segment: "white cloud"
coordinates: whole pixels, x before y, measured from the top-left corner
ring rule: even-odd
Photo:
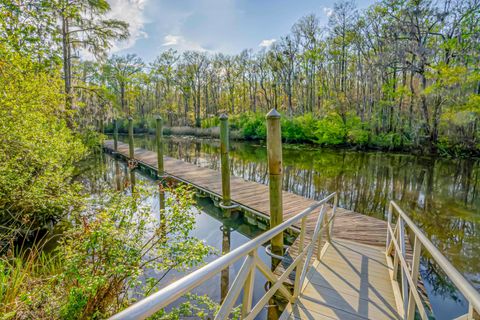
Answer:
[[[276,39],[265,39],[260,42],[259,47],[266,47],[264,48],[270,47],[275,41],[276,43]]]
[[[111,9],[102,19],[112,19],[124,21],[129,24],[129,28],[128,28],[130,35],[128,39],[120,41],[114,41],[108,53],[110,54],[133,47],[137,41],[137,40],[148,37],[147,33],[144,31],[144,27],[147,22],[147,20],[144,15],[145,4],[151,0],[107,0]],[[79,48],[79,56],[86,60],[91,60],[95,58],[93,54],[84,48]]]
[[[170,46],[177,45],[180,41],[184,39],[180,36],[170,35],[168,35],[164,37],[164,41],[166,41],[161,45],[164,46]]]
[[[149,0],[108,0],[111,10],[107,16],[110,19],[116,19],[126,21],[129,25],[130,37],[126,40],[114,43],[111,52],[115,52],[133,47],[137,40],[148,37],[147,33],[144,31],[144,27],[147,22],[144,14],[145,6]]]
[[[189,40],[184,37],[180,35],[175,35],[169,34],[164,37],[162,45],[166,47],[171,46],[180,51],[194,50],[195,51],[208,51],[199,44],[196,42]]]
[[[238,40],[245,40],[241,37],[247,37],[240,26],[239,16],[243,15],[239,11],[237,0],[149,0],[146,11],[146,15],[153,21],[151,25],[148,25],[148,31],[152,40],[149,45],[156,44],[155,53],[170,46],[180,52],[187,50],[198,50],[212,52],[235,53],[238,45]],[[182,37],[176,39],[176,43],[171,43],[171,39],[166,39],[167,35],[178,37]]]
[[[324,14],[328,17],[329,17],[333,14],[334,10],[333,9],[328,7],[324,7],[323,10]]]

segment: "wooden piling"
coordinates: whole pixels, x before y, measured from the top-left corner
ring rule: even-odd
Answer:
[[[220,228],[222,232],[222,256],[230,252],[231,240],[231,230],[228,224],[224,223]],[[228,267],[221,271],[221,277],[220,292],[221,304],[225,299],[229,290],[230,285],[229,276],[230,268]]]
[[[164,174],[163,143],[163,120],[161,116],[157,116],[156,121],[156,132],[157,154],[157,160],[158,176],[162,177]]]
[[[280,120],[281,116],[276,109],[272,109],[266,116],[267,122],[267,148],[268,158],[269,180],[270,221],[270,229],[282,223],[283,219],[282,179],[283,178],[282,165],[282,153],[281,130]],[[283,232],[271,239],[271,249],[273,254],[283,256]]]
[[[157,176],[161,179],[165,173],[164,169],[163,146],[163,120],[161,116],[157,116],[156,121],[156,132],[157,154]],[[160,219],[160,223],[163,229],[165,226],[165,218],[163,212],[165,208],[165,192],[163,186],[163,181],[161,180],[157,183],[159,183],[159,205]]]
[[[114,151],[117,152],[118,150],[118,123],[117,119],[114,119],[113,122],[114,136],[113,134],[114,142]]]
[[[133,119],[134,118],[130,117],[128,119],[128,130],[129,148],[129,156],[130,160],[134,160],[134,146],[133,127]]]
[[[116,158],[114,158],[115,170],[115,177],[116,187],[116,191],[121,191],[122,189],[121,179],[120,170],[119,160]]]
[[[133,126],[133,118],[129,116],[128,121],[128,128],[129,148],[129,164],[131,188],[132,194],[134,191],[136,182],[135,179],[135,173],[134,171],[136,164],[134,156],[134,147]]]
[[[228,117],[226,114],[221,114],[219,118],[220,120],[220,143],[221,165],[222,187],[222,205],[228,207],[226,206],[231,206],[231,200],[230,177],[230,173],[229,158],[228,154],[229,150],[229,140]],[[229,210],[227,208],[226,213],[228,214]]]

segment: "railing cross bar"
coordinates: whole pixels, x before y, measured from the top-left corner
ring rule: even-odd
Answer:
[[[251,272],[255,265],[253,256],[250,254],[245,258],[244,262],[232,284],[217,314],[214,319],[217,320],[221,320],[226,319],[229,315],[240,293],[242,286],[250,272]]]
[[[389,209],[387,221],[387,234],[386,253],[388,262],[393,264],[393,270],[391,273],[391,280],[395,282],[397,281],[398,268],[401,268],[402,291],[401,298],[403,302],[403,315],[405,319],[410,320],[414,319],[416,307],[422,319],[428,319],[423,303],[418,293],[417,284],[419,276],[419,269],[421,253],[422,249],[426,250],[446,275],[463,295],[469,303],[469,313],[457,319],[480,319],[478,312],[480,309],[480,294],[447,259],[412,221],[404,211],[392,200],[389,205]],[[414,240],[413,257],[411,267],[406,263],[405,236],[405,225],[414,234]],[[398,219],[394,232],[392,229],[392,218],[394,212],[398,213]],[[391,256],[393,253],[393,263]]]

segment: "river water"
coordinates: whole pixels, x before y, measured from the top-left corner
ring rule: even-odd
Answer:
[[[212,201],[208,198],[196,197],[197,203],[192,210],[196,211],[195,226],[190,235],[204,241],[208,245],[214,248],[214,252],[204,260],[204,264],[212,261],[224,254],[242,245],[260,234],[262,230],[245,222],[242,216],[233,216],[229,218],[224,218],[221,210],[213,205]],[[84,190],[88,195],[95,197],[101,194],[107,189],[113,189],[118,188],[117,182],[128,195],[130,191],[131,177],[125,163],[106,154],[96,154],[79,165],[77,180],[84,185]],[[244,260],[240,259],[228,268],[194,289],[192,293],[200,295],[206,295],[216,302],[220,302],[225,296],[242,265]],[[150,207],[155,218],[159,218],[159,203],[157,182],[152,178],[135,169],[135,184],[147,189],[151,195],[145,199],[143,204]],[[185,271],[170,270],[166,275],[165,272],[151,269],[145,271],[145,276],[151,278],[162,279],[159,287],[163,287],[177,280],[196,269],[192,268]],[[253,298],[254,303],[258,302],[264,294],[267,280],[257,268],[255,275]],[[269,319],[269,314],[278,313],[278,304],[283,302],[274,302],[269,308],[262,310],[257,319]],[[264,246],[257,249],[258,256],[267,266],[272,264],[271,258],[266,254]],[[170,306],[174,307],[187,299],[181,298]],[[238,304],[242,303],[239,297]],[[140,300],[142,296],[136,296]]]
[[[284,176],[283,186],[285,190],[313,199],[321,199],[333,191],[339,192],[339,205],[347,209],[382,219],[386,218],[389,200],[395,200],[460,272],[480,291],[480,159],[447,159],[435,157],[383,152],[363,152],[340,149],[331,149],[299,144],[285,144],[283,148]],[[440,319],[450,319],[467,310],[467,305],[461,295],[449,281],[443,276],[433,261],[426,254],[422,260],[421,273],[433,309]],[[188,137],[165,137],[165,155],[214,169],[220,169],[219,140]],[[268,180],[266,147],[263,142],[232,142],[230,156],[232,174],[256,182],[267,184]],[[155,137],[147,135],[135,136],[135,146],[155,151]],[[124,136],[119,140],[127,141]]]

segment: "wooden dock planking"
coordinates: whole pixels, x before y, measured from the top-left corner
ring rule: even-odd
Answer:
[[[282,315],[282,319],[402,319],[397,310],[397,302],[392,286],[389,274],[389,270],[384,253],[380,248],[341,239],[334,239],[328,246],[320,260],[316,260],[307,273],[306,280],[301,294],[294,304]]]
[[[386,222],[344,209],[338,208],[333,233],[337,237],[358,241],[363,243],[384,246],[386,238]],[[221,198],[221,172],[202,167],[169,157],[164,157],[164,166],[166,173],[173,177],[209,191]],[[268,186],[232,176],[231,181],[232,201],[258,213],[269,216]],[[311,206],[315,201],[283,190],[283,208],[285,220]],[[135,159],[153,168],[157,168],[157,157],[156,152],[135,148]],[[318,213],[309,216],[307,220],[307,235],[312,234]],[[118,141],[118,153],[127,159],[128,155],[128,144]],[[105,147],[113,151],[113,140],[105,141]],[[299,224],[294,227],[300,228]]]
[[[336,216],[333,231],[335,237],[384,248],[386,240],[387,225],[384,221],[341,208],[337,208]],[[164,167],[166,172],[174,178],[178,178],[183,181],[187,181],[193,185],[208,190],[221,198],[221,172],[189,163],[174,158],[164,157]],[[254,212],[269,216],[268,186],[236,177],[231,177],[232,201],[238,203]],[[314,204],[314,200],[283,191],[283,201],[284,221]],[[137,160],[155,168],[157,164],[156,152],[135,148],[135,156]],[[306,242],[310,239],[313,234],[319,211],[315,214],[309,215],[307,219]],[[297,256],[299,241],[298,237],[290,247],[289,254],[293,260]],[[128,157],[128,144],[118,142],[118,151],[123,157]],[[280,264],[275,270],[275,274],[280,275],[289,266]],[[105,147],[113,151],[113,141],[105,141]],[[299,223],[295,227],[300,228]]]

